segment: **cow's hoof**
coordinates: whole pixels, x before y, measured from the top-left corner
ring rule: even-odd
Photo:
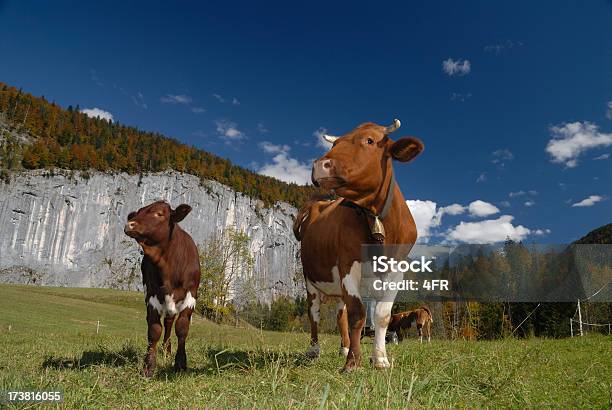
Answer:
[[[373,365],[375,369],[380,370],[384,370],[390,368],[391,366],[389,362],[387,357],[373,357],[369,360]]]
[[[307,349],[306,355],[308,358],[315,359],[320,357],[320,346],[318,345],[311,345],[308,350]]]
[[[153,368],[146,366],[142,369],[141,375],[146,378],[150,378],[152,377],[154,372],[154,368]]]
[[[345,357],[347,357],[349,352],[349,348],[345,347],[340,347],[339,351],[339,355]]]
[[[186,370],[187,368],[187,364],[186,359],[177,358],[175,359],[174,370],[177,372],[182,372]]]
[[[349,365],[345,365],[340,371],[341,374],[345,374],[354,372],[359,369],[359,366],[355,364],[351,364]]]

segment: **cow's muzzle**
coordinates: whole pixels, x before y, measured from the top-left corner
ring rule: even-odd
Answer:
[[[137,231],[136,226],[137,226],[136,222],[132,221],[128,221],[124,227],[124,233],[128,236],[132,237],[133,238],[137,238],[141,236],[140,232]]]
[[[322,158],[314,162],[312,172],[312,181],[315,186],[320,186],[326,189],[334,189],[344,184],[344,180],[336,174],[336,168],[332,159],[326,158]]]

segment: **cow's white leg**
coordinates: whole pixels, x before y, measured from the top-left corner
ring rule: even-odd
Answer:
[[[308,303],[309,309],[308,311],[311,328],[311,338],[310,345],[306,353],[307,356],[311,358],[318,358],[320,355],[320,347],[318,343],[318,328],[320,320],[320,310],[321,296],[319,291],[307,280],[306,282]]]
[[[393,302],[380,301],[376,304],[374,322],[375,326],[375,337],[372,355],[372,362],[375,368],[383,369],[390,367],[390,364],[387,357],[385,339],[387,329],[390,319]]]
[[[340,300],[337,305],[337,323],[338,327],[341,337],[341,343],[339,351],[339,354],[344,357],[348,357],[350,343],[350,339],[348,327],[348,318],[346,306],[345,302],[342,300]]]

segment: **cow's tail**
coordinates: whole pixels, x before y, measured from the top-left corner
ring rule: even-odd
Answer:
[[[428,307],[424,306],[421,306],[421,309],[425,310],[428,313],[431,323],[433,323],[433,317],[431,313],[431,312]]]
[[[295,238],[299,241],[301,241],[302,235],[302,226],[307,219],[308,219],[310,206],[308,205],[301,209],[295,217],[293,224],[293,231]]]
[[[308,219],[310,215],[310,210],[313,204],[320,201],[328,201],[332,198],[328,195],[315,195],[302,207],[294,219],[293,226],[293,232],[295,237],[299,242],[302,239],[305,227],[305,224]]]

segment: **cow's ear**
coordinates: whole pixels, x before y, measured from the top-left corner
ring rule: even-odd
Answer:
[[[171,215],[171,221],[175,223],[177,223],[181,221],[190,213],[192,209],[191,206],[184,204],[180,204],[176,209],[172,210]]]
[[[137,212],[130,212],[127,218],[128,222],[129,221],[134,218],[137,214]]]
[[[412,160],[417,156],[423,151],[424,147],[423,143],[418,139],[414,137],[404,137],[392,143],[389,149],[390,155],[396,160],[403,162],[408,162]]]

